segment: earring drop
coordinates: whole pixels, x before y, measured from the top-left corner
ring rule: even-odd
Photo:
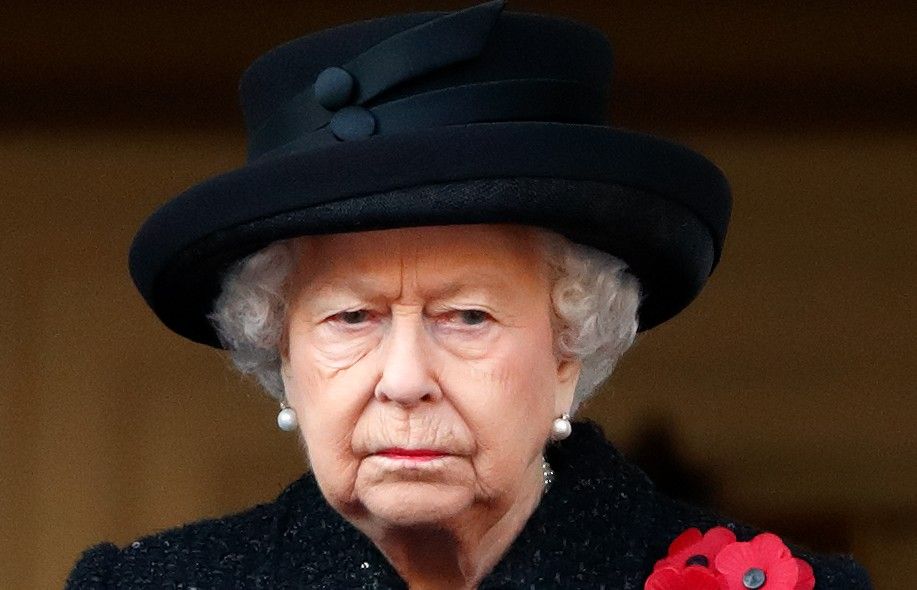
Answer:
[[[277,416],[277,425],[281,430],[289,432],[295,430],[298,425],[297,417],[294,409],[288,406],[285,401],[281,401],[281,409]]]
[[[557,418],[553,421],[551,431],[551,440],[558,441],[568,438],[572,432],[572,428],[569,414],[565,413],[559,418]]]

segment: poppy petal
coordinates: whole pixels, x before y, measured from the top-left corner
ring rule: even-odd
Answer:
[[[814,573],[810,564],[804,560],[795,557],[794,559],[798,567],[797,581],[794,590],[813,590],[815,583]]]
[[[799,569],[793,558],[790,558],[774,563],[764,571],[768,580],[766,586],[767,590],[794,590],[797,582]]]
[[[720,587],[717,579],[710,571],[705,568],[695,567],[689,567],[684,571],[683,578],[686,590],[719,590]]]
[[[680,570],[670,567],[659,569],[650,576],[645,583],[644,590],[720,590],[719,583],[716,577],[706,568],[690,567],[684,570]]]
[[[790,551],[779,537],[771,533],[764,532],[758,535],[751,540],[752,547],[760,558],[766,559],[766,563],[771,563],[786,559],[791,558]]]
[[[750,567],[762,567],[758,554],[753,548],[750,542],[737,542],[724,547],[717,556],[715,562],[715,569],[730,579],[741,579],[741,577]]]
[[[725,527],[715,527],[707,531],[707,532],[704,536],[704,543],[719,547],[720,549],[724,546],[736,542],[736,537],[733,531]]]
[[[660,569],[652,573],[645,583],[644,590],[676,590],[681,587],[681,577],[678,571],[674,568],[669,567]]]
[[[669,556],[672,556],[698,543],[702,540],[703,536],[701,532],[698,528],[689,528],[682,533],[670,544],[668,552]]]

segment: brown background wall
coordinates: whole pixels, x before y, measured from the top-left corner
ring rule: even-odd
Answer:
[[[586,414],[601,420],[613,440],[665,480],[677,472],[683,489],[727,512],[824,550],[852,551],[871,571],[879,588],[899,588],[917,575],[917,477],[914,273],[917,169],[915,10],[909,3],[870,4],[849,2],[693,3],[558,2],[510,0],[509,9],[561,14],[589,22],[605,31],[616,47],[618,65],[612,111],[616,124],[666,135],[699,149],[721,165],[734,186],[736,206],[724,258],[702,297],[677,319],[643,336]],[[440,1],[220,3],[164,1],[152,4],[95,1],[91,6],[7,2],[0,23],[0,390],[0,588],[58,588],[80,550],[104,538],[122,544],[141,534],[205,516],[220,515],[271,498],[304,468],[295,440],[274,429],[275,406],[234,375],[218,353],[183,341],[157,324],[129,283],[125,255],[134,230],[156,205],[194,182],[242,163],[244,140],[234,98],[238,74],[256,55],[285,40],[333,24],[408,10],[461,8],[468,2]]]

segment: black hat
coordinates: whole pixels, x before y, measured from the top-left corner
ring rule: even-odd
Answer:
[[[247,165],[195,185],[157,210],[140,229],[130,251],[130,269],[135,284],[151,308],[170,329],[196,342],[220,346],[207,316],[220,289],[222,274],[231,263],[276,240],[301,235],[413,226],[479,223],[522,223],[546,227],[623,259],[642,284],[641,331],[673,317],[696,296],[719,259],[731,208],[730,191],[721,170],[693,150],[652,136],[609,127],[606,118],[613,55],[602,32],[572,20],[503,10],[503,0],[494,0],[453,13],[425,12],[396,15],[337,26],[288,42],[257,59],[242,76],[240,93],[249,139]]]

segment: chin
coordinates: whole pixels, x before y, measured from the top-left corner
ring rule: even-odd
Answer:
[[[442,522],[459,516],[473,504],[474,496],[472,490],[464,486],[451,485],[418,481],[380,483],[372,486],[359,496],[368,514],[380,525],[388,527],[420,526]]]

